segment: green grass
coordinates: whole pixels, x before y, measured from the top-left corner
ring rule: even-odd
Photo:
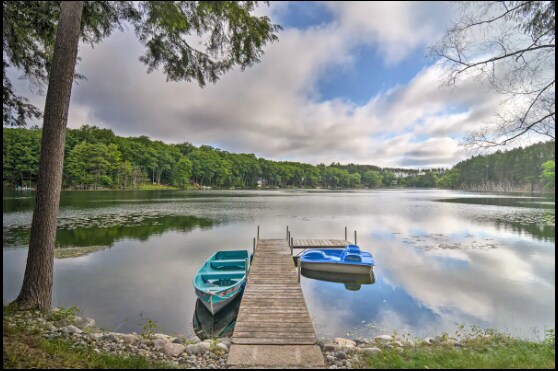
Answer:
[[[368,368],[485,368],[499,369],[522,368],[555,368],[555,353],[554,336],[552,332],[552,340],[548,339],[542,342],[531,342],[498,335],[490,338],[471,339],[465,342],[466,347],[460,348],[449,345],[418,346],[401,350],[392,349],[383,351],[379,354],[365,358],[364,366]]]
[[[17,314],[17,310],[9,306],[4,306],[3,315],[3,368],[115,368],[119,369],[156,368],[175,368],[172,364],[161,362],[154,362],[138,356],[125,357],[104,353],[95,353],[91,347],[73,347],[71,343],[62,339],[46,339],[41,336],[40,331],[20,325],[11,328],[5,325],[10,316]],[[63,319],[74,314],[74,308],[51,314]]]

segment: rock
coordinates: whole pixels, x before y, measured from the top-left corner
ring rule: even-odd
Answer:
[[[166,343],[166,341],[162,339],[156,339],[154,340],[153,341],[153,345],[156,350],[162,350]]]
[[[202,355],[206,353],[208,349],[208,348],[205,344],[201,343],[197,344],[192,344],[185,347],[185,350],[188,354],[193,355]]]
[[[434,339],[430,337],[427,337],[423,339],[422,342],[426,344],[432,344]]]
[[[374,356],[380,353],[381,353],[382,350],[380,348],[376,347],[371,347],[369,348],[365,348],[361,350],[361,354],[368,356]]]
[[[218,339],[219,343],[223,343],[224,344],[228,347],[230,347],[232,343],[232,340],[229,338],[220,338],[222,339]]]
[[[346,353],[344,351],[340,351],[336,353],[336,357],[337,359],[346,360],[348,358]]]
[[[218,345],[216,346],[221,349],[225,352],[228,352],[229,348],[227,345],[221,342],[221,343],[216,344]]]
[[[342,347],[351,348],[356,347],[356,345],[355,341],[349,339],[339,338],[335,338],[335,343],[340,346]]]
[[[324,345],[323,350],[327,352],[334,352],[338,350],[339,348],[340,347],[334,344],[329,343]]]
[[[354,339],[355,344],[356,342],[357,347],[366,347],[370,345],[370,341],[369,341],[365,339]]]
[[[70,335],[82,333],[83,331],[81,330],[77,327],[73,325],[69,325],[60,329],[60,331],[64,334],[68,334]]]
[[[205,341],[201,343],[197,344],[198,347],[201,352],[201,354],[205,354],[209,349],[211,345],[211,340],[207,341]]]
[[[112,342],[117,342],[119,339],[118,335],[120,335],[121,334],[113,333],[107,333],[103,335],[102,339],[105,340]]]
[[[350,368],[352,367],[352,365],[349,361],[345,361],[345,367]]]
[[[392,341],[393,340],[392,336],[388,335],[378,335],[380,336],[376,336],[374,339],[375,342],[384,345]]]
[[[76,322],[76,326],[80,328],[81,329],[92,328],[96,326],[96,323],[94,319],[85,317],[87,318],[80,318],[80,320]]]
[[[94,347],[93,352],[94,352],[98,354],[102,353],[101,352],[99,349],[95,348]]]
[[[124,344],[134,344],[140,341],[139,337],[135,336],[137,335],[127,334],[125,334],[121,336],[121,338]]]
[[[172,337],[169,335],[158,333],[155,334],[154,333],[152,337],[155,339],[161,339],[167,341],[171,341]]]
[[[336,360],[335,357],[329,355],[325,357],[326,362],[329,363],[333,364]]]
[[[402,347],[404,346],[403,343],[402,343],[399,341],[395,341],[391,344],[397,347]]]
[[[171,343],[165,343],[165,344],[162,349],[164,353],[168,356],[173,356],[175,357],[181,355],[184,351],[186,347],[185,346],[181,344]]]
[[[172,340],[173,343],[182,344],[186,344],[188,342],[188,338],[184,336],[179,336]]]

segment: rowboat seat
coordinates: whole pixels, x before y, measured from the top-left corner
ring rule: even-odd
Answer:
[[[246,260],[244,259],[222,259],[224,260],[220,260],[212,261],[210,264],[213,269],[234,268],[245,268]]]

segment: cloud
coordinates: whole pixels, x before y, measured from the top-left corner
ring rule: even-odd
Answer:
[[[267,46],[261,63],[244,71],[234,70],[225,75],[215,84],[201,89],[194,83],[167,82],[163,72],[146,73],[146,67],[137,60],[144,50],[131,31],[116,33],[94,48],[80,44],[81,61],[77,69],[89,79],[74,86],[70,110],[69,127],[77,127],[86,124],[113,129],[118,135],[143,135],[173,143],[188,141],[197,145],[208,144],[233,152],[247,152],[275,160],[290,160],[313,163],[349,162],[393,166],[418,167],[448,167],[468,156],[459,143],[459,138],[491,116],[500,103],[499,97],[474,79],[465,80],[457,91],[440,88],[441,68],[437,63],[425,68],[406,84],[394,86],[359,105],[347,99],[320,100],[316,83],[328,73],[338,73],[352,64],[352,51],[356,45],[371,45],[384,55],[386,63],[395,63],[428,44],[442,31],[446,16],[445,4],[387,3],[343,3],[325,3],[334,15],[331,22],[303,29],[287,28],[280,33],[278,43]],[[285,4],[272,4],[270,8],[262,7],[257,11],[272,16],[285,13]],[[42,107],[42,98],[32,97],[33,101]]]

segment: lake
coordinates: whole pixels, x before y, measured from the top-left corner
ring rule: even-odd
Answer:
[[[302,288],[318,336],[367,337],[395,331],[421,337],[454,331],[459,324],[497,329],[522,338],[543,338],[545,329],[555,327],[555,198],[500,195],[438,190],[405,190],[327,191],[323,190],[63,192],[62,196],[54,273],[53,306],[79,306],[83,315],[95,318],[98,325],[112,331],[141,333],[148,320],[156,321],[158,332],[193,335],[192,322],[196,299],[191,280],[202,263],[216,250],[252,249],[252,240],[259,224],[261,238],[284,238],[287,224],[294,238],[343,238],[345,225],[349,230],[349,240],[358,230],[358,243],[361,249],[372,253],[376,262],[373,281],[352,283],[332,282],[302,277]],[[3,200],[3,303],[15,299],[21,286],[27,254],[26,246],[32,214],[33,193],[4,191]]]

